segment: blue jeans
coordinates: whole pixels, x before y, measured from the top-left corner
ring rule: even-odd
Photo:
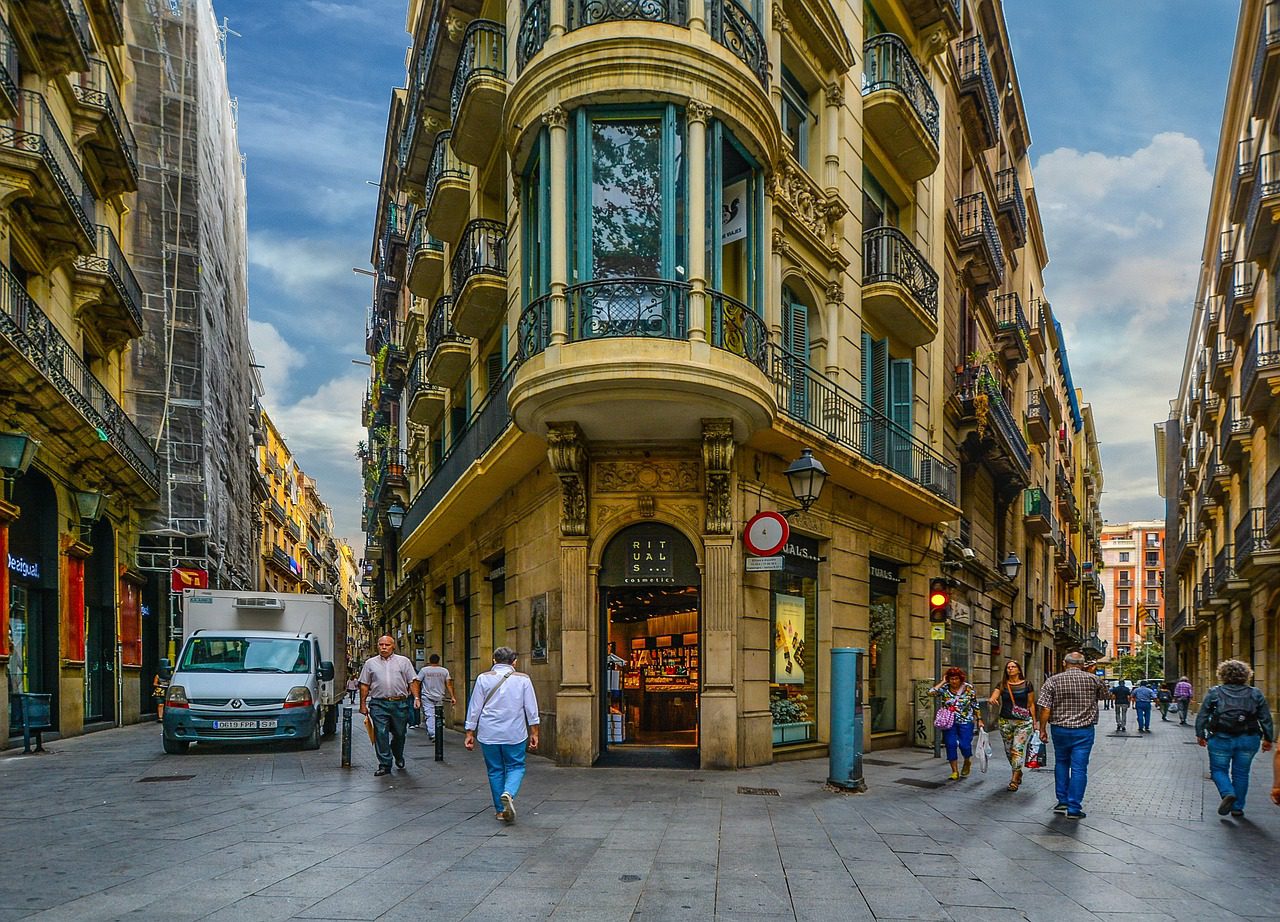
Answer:
[[[1151,702],[1139,701],[1135,703],[1135,708],[1139,730],[1149,730],[1152,712],[1152,706]]]
[[[957,762],[957,748],[967,760],[972,757],[972,740],[974,733],[974,723],[955,723],[949,728],[943,731],[943,737],[946,747],[948,762]]]
[[[404,762],[404,750],[411,704],[407,698],[397,701],[378,698],[372,698],[367,701],[367,708],[375,729],[375,749],[380,767],[390,769],[393,758],[397,762]]]
[[[1207,740],[1211,777],[1221,797],[1231,794],[1236,795],[1233,810],[1243,811],[1248,790],[1251,764],[1260,747],[1262,737],[1257,734],[1244,734],[1236,736],[1217,734]]]
[[[525,773],[527,740],[516,744],[492,744],[480,743],[487,771],[495,812],[502,812],[501,794],[508,793],[514,798],[518,793]]]
[[[1087,767],[1095,735],[1095,728],[1091,726],[1080,728],[1068,728],[1051,725],[1050,729],[1054,750],[1055,785],[1058,803],[1066,803],[1069,813],[1080,813],[1087,782]]]

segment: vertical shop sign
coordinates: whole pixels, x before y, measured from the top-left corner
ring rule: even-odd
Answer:
[[[805,599],[801,596],[777,594],[775,598],[775,623],[774,680],[776,684],[803,684],[805,680]]]
[[[123,666],[142,666],[141,614],[140,595],[139,587],[131,580],[122,578],[119,582],[120,609],[119,614],[120,660]]]
[[[87,615],[85,601],[85,561],[82,557],[68,555],[68,593],[65,614],[65,646],[66,658],[76,662],[84,663],[85,658],[85,631]]]

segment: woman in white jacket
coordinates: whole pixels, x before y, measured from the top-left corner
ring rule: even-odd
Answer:
[[[504,645],[493,652],[493,668],[477,677],[468,705],[465,727],[466,732],[465,747],[473,751],[478,740],[486,765],[496,817],[509,823],[515,820],[515,800],[525,773],[526,750],[536,750],[539,743],[539,713],[532,682],[528,676],[515,671],[516,653]]]

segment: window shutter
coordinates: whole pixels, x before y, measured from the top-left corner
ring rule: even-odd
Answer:
[[[890,374],[889,415],[893,425],[890,434],[891,457],[890,462],[894,470],[908,476],[912,473],[912,454],[910,438],[912,430],[913,364],[911,359],[890,360]]]
[[[503,369],[503,358],[500,350],[496,350],[487,356],[486,363],[486,393],[490,392],[499,382],[501,378]]]

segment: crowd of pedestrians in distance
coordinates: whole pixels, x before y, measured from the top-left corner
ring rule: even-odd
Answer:
[[[1157,709],[1163,723],[1174,710],[1183,726],[1188,722],[1195,690],[1186,675],[1177,681],[1143,680],[1132,685],[1123,678],[1110,689],[1079,651],[1065,656],[1062,670],[1048,677],[1037,692],[1017,661],[1006,661],[1000,680],[985,702],[1003,740],[1012,775],[1006,789],[1015,793],[1021,785],[1024,770],[1043,764],[1042,741],[1052,740],[1056,799],[1053,811],[1074,820],[1084,818],[1083,802],[1100,707],[1114,710],[1117,734],[1126,734],[1130,709],[1135,713],[1137,734],[1150,734],[1152,715]],[[1259,751],[1271,752],[1275,742],[1275,726],[1266,696],[1251,685],[1254,670],[1241,660],[1226,660],[1217,667],[1218,683],[1205,693],[1193,723],[1198,744],[1208,751],[1210,776],[1221,798],[1217,813],[1243,818],[1252,762]],[[970,775],[975,735],[986,728],[980,698],[963,669],[952,666],[928,693],[936,698],[935,724],[946,748],[951,781]],[[1280,806],[1280,747],[1273,758],[1272,802]]]

